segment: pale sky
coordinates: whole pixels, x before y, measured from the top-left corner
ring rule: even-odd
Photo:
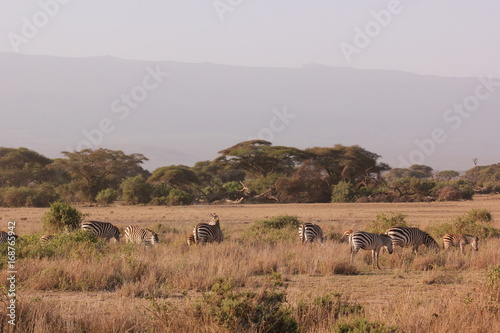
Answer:
[[[40,0],[34,1],[0,0],[0,51],[75,57],[110,55],[127,59],[166,60],[185,62],[209,62],[223,64],[251,66],[296,67],[311,63],[343,67],[402,70],[415,73],[448,76],[500,76],[500,18],[500,0],[391,0],[387,1],[267,0],[108,0]]]

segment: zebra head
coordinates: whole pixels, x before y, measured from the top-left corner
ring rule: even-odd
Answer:
[[[350,238],[349,237],[353,232],[353,230],[351,229],[347,230],[343,233],[342,239],[341,237],[342,240],[346,239]]]
[[[151,245],[154,245],[159,243],[159,241],[158,234],[155,233],[151,231],[151,235],[150,239]]]
[[[476,251],[477,251],[480,249],[478,248],[479,244],[479,238],[474,236],[473,239],[473,241],[471,243],[472,248]]]
[[[383,244],[383,245],[387,250],[389,254],[392,254],[393,252],[393,245],[392,238],[389,236],[385,234],[380,234]]]
[[[219,218],[217,214],[216,213],[212,213],[211,216],[212,218],[210,223],[208,224],[213,225],[218,225],[219,223]]]

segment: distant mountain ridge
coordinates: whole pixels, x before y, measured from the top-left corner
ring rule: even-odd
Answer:
[[[357,144],[382,156],[382,160],[397,168],[403,160],[421,162],[438,170],[451,169],[463,170],[472,167],[472,158],[478,157],[480,164],[496,163],[500,154],[498,128],[500,121],[500,89],[493,78],[488,98],[475,97],[478,90],[485,94],[488,87],[477,78],[453,78],[420,75],[397,71],[338,68],[312,64],[297,68],[246,67],[199,63],[162,62],[131,60],[107,57],[69,58],[61,57],[0,53],[0,113],[0,145],[12,147],[25,146],[54,159],[63,150],[98,146],[145,154],[150,160],[145,166],[151,170],[162,165],[179,164],[193,165],[196,161],[216,158],[218,151],[241,141],[257,137],[271,141],[275,144],[305,148],[309,147]],[[454,105],[473,108],[474,97],[479,101],[474,111],[456,111]]]

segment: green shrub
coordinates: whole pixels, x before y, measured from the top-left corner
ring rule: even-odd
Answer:
[[[97,203],[103,205],[108,205],[112,203],[117,200],[118,196],[118,191],[112,188],[109,188],[102,190],[97,194],[96,199]]]
[[[241,190],[243,187],[239,182],[233,181],[231,182],[223,183],[222,188],[225,192],[232,192]]]
[[[150,202],[151,199],[152,185],[145,181],[142,175],[138,175],[138,176],[126,178],[120,185],[122,192],[122,196],[123,200],[130,204],[144,204]]]
[[[292,215],[285,215],[287,214],[273,217],[266,219],[255,221],[243,234],[242,238],[244,241],[248,241],[252,244],[261,243],[275,244],[279,242],[298,239],[298,227],[301,223],[297,217]]]
[[[83,214],[78,210],[70,205],[64,202],[56,202],[51,204],[49,209],[42,217],[43,226],[45,230],[49,232],[58,231],[69,231],[78,229],[83,219],[88,214]]]
[[[357,198],[357,194],[356,187],[351,182],[341,181],[333,186],[332,190],[331,203],[335,203],[354,202]]]
[[[168,197],[168,204],[173,206],[182,205],[187,205],[193,202],[194,198],[192,195],[184,191],[176,189],[172,189],[169,194]]]
[[[98,238],[92,234],[81,230],[66,234],[60,234],[54,235],[50,241],[44,242],[40,242],[40,235],[24,235],[21,243],[20,241],[17,248],[17,254],[18,258],[31,258],[36,259],[57,257],[58,258],[74,258],[92,256],[105,253],[105,249],[107,245],[103,240]],[[2,255],[3,248],[0,245],[0,255]]]
[[[298,325],[292,315],[291,309],[286,302],[286,292],[277,290],[277,287],[267,288],[258,294],[251,292],[235,292],[232,285],[224,279],[220,278],[215,281],[211,288],[210,292],[204,293],[202,303],[197,305],[196,311],[201,315],[206,314],[219,325],[233,332],[251,331],[268,332],[272,333],[291,332],[298,332]]]
[[[489,223],[492,219],[491,213],[484,209],[471,209],[470,211],[456,218],[450,222],[447,222],[435,227],[431,228],[431,234],[437,237],[440,237],[447,233],[468,234],[484,239],[494,237],[500,237],[500,230],[495,228]]]
[[[486,278],[487,286],[492,296],[495,300],[500,301],[500,265],[499,265],[489,268],[488,270]]]
[[[58,195],[54,187],[48,183],[33,187],[8,187],[0,188],[0,205],[7,207],[48,207],[50,204],[58,199]]]
[[[343,320],[336,323],[333,327],[333,332],[338,333],[390,333],[403,332],[396,327],[386,327],[384,323],[378,322],[372,322],[365,318],[357,317],[348,321]]]
[[[301,223],[297,216],[284,214],[281,215],[257,221],[255,221],[251,228],[254,229],[263,229],[267,230],[274,229],[279,229],[292,228],[297,229]]]
[[[437,198],[438,201],[447,201],[468,200],[472,200],[474,193],[475,193],[470,183],[462,180],[455,180],[457,181],[443,182],[439,183],[433,190],[433,192]]]
[[[470,219],[475,221],[486,222],[492,222],[493,220],[491,213],[488,210],[484,209],[472,209],[466,213],[466,217]]]
[[[398,212],[394,212],[389,215],[383,213],[376,215],[376,220],[371,222],[367,228],[367,231],[373,233],[380,233],[378,234],[384,233],[390,228],[395,226],[408,227],[408,225],[404,219],[408,216]]]
[[[329,293],[324,295],[316,297],[312,299],[300,300],[295,308],[296,316],[299,320],[300,331],[309,331],[309,327],[317,325],[318,321],[322,322],[326,320],[333,323],[341,318],[353,316],[364,316],[365,312],[364,307],[358,303],[349,301],[339,293]]]

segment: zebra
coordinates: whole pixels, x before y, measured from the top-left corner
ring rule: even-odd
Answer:
[[[130,225],[126,227],[124,232],[126,241],[128,243],[130,242],[139,244],[154,245],[159,243],[158,235],[149,229],[140,227],[136,225]]]
[[[211,214],[212,218],[210,223],[198,223],[195,227],[193,231],[194,240],[195,244],[200,243],[204,245],[206,242],[211,243],[215,241],[219,243],[223,241],[223,235],[220,226],[219,217],[215,213]]]
[[[436,241],[427,233],[417,228],[413,227],[393,227],[388,229],[385,234],[391,237],[393,246],[407,247],[412,246],[412,252],[417,252],[419,246],[423,244],[428,248],[432,248],[437,251],[439,247]]]
[[[46,234],[48,235],[44,235],[40,237],[40,242],[44,243],[49,241],[53,239],[53,235]]]
[[[358,253],[359,249],[368,250],[372,250],[372,266],[381,269],[378,261],[380,249],[384,247],[388,250],[389,254],[393,254],[393,245],[391,237],[384,234],[378,234],[370,233],[362,231],[357,231],[349,234],[349,239],[351,250],[351,265],[354,261],[354,256]]]
[[[318,240],[322,243],[325,241],[322,230],[320,226],[315,224],[309,223],[302,223],[299,227],[299,236],[302,243],[303,244],[308,243],[306,242],[311,242],[311,243],[317,240]]]
[[[18,239],[18,236],[12,233],[10,236],[9,233],[2,230],[1,232],[0,230],[0,243],[8,243],[9,241],[13,241]],[[11,238],[12,236],[13,238],[13,239]]]
[[[192,234],[188,236],[187,241],[188,246],[194,245],[195,243],[195,239],[193,234]]]
[[[116,242],[119,242],[120,234],[119,229],[111,223],[105,222],[94,221],[90,221],[82,224],[81,229],[90,232],[96,236],[96,237],[105,238],[106,241],[109,242],[111,238],[114,238]]]
[[[457,247],[459,246],[462,254],[465,254],[465,245],[470,244],[474,250],[478,251],[478,246],[479,238],[471,235],[463,234],[446,234],[442,237],[443,243],[443,247],[446,251],[450,246]]]
[[[343,243],[346,239],[348,240],[350,239],[350,235],[354,232],[353,231],[352,229],[349,229],[344,232],[342,238],[341,236],[341,240]]]

